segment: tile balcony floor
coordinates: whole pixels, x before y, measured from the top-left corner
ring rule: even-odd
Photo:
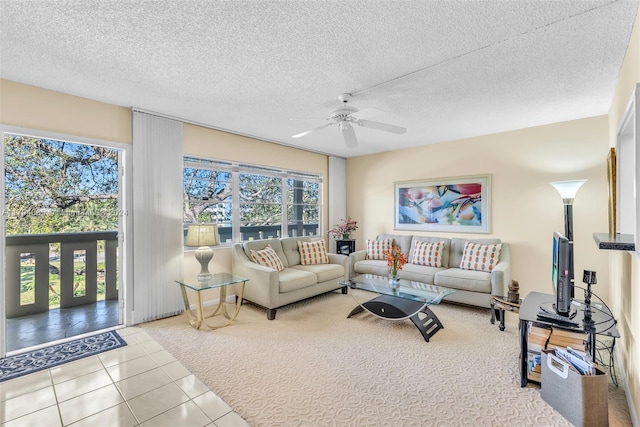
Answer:
[[[18,350],[41,345],[51,342],[85,334],[117,326],[119,320],[117,300],[102,300],[92,304],[88,304],[64,309],[56,308],[43,313],[7,319],[7,351],[12,352]]]
[[[29,426],[157,426],[199,426],[224,427],[249,426],[246,422],[165,350],[141,328],[129,327],[117,331],[129,345],[123,347],[35,373],[0,383],[0,427]]]

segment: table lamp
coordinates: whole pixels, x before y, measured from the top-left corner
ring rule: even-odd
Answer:
[[[201,265],[201,270],[197,277],[199,282],[206,282],[211,280],[212,276],[208,269],[208,265],[213,256],[212,246],[218,245],[218,241],[217,224],[188,224],[187,233],[185,241],[185,246],[192,247],[198,247],[195,253],[195,257]]]

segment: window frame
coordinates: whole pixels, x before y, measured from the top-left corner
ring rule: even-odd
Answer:
[[[210,159],[198,156],[183,155],[183,178],[185,168],[200,169],[227,172],[231,174],[230,182],[232,187],[231,216],[231,224],[232,236],[231,241],[220,241],[221,245],[244,242],[248,240],[242,240],[240,207],[244,202],[240,202],[240,174],[251,174],[280,178],[281,200],[280,238],[289,237],[289,229],[288,216],[289,208],[295,206],[294,201],[290,204],[288,198],[288,180],[312,182],[318,184],[318,194],[317,207],[318,217],[317,228],[318,232],[312,236],[321,237],[323,233],[322,226],[322,193],[323,175],[311,172],[290,170],[238,162]],[[184,227],[189,223],[185,221],[183,212],[183,223]]]

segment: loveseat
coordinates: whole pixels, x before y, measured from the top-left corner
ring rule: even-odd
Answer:
[[[389,270],[386,259],[380,256],[386,242],[395,243],[407,257],[407,262],[399,273],[399,278],[456,289],[455,293],[448,296],[445,301],[455,302],[489,308],[491,295],[506,295],[510,278],[510,245],[497,239],[474,239],[435,237],[412,235],[381,234],[373,241],[367,241],[367,249],[350,253],[350,265],[352,277],[360,274],[389,275]],[[468,249],[468,255],[463,264],[463,254],[467,242],[471,243]]]
[[[277,308],[321,294],[339,289],[346,290],[339,283],[348,279],[349,267],[349,256],[335,254],[326,252],[326,246],[323,240],[316,237],[294,237],[290,238],[251,241],[232,245],[232,273],[249,279],[244,291],[243,299],[261,306],[267,309],[267,318],[271,320],[275,319]]]

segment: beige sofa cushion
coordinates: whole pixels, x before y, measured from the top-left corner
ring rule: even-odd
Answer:
[[[362,260],[364,261],[359,261],[354,264],[354,271],[360,274],[371,274],[384,276],[388,276],[389,270],[386,260]]]
[[[491,293],[491,274],[487,272],[469,270],[465,270],[457,268],[450,268],[439,272],[435,275],[434,282],[435,285],[447,287],[455,289],[484,293]]]
[[[411,248],[413,235],[384,234],[383,234],[379,234],[376,239],[379,240],[392,239],[395,244],[400,247],[400,250],[406,254],[408,254]]]
[[[307,272],[311,272],[317,276],[317,282],[320,283],[335,279],[336,283],[344,277],[345,272],[344,266],[337,264],[318,264],[316,265],[298,265],[290,268]]]
[[[441,267],[439,268],[435,267],[425,266],[414,264],[405,264],[403,268],[400,273],[400,278],[410,280],[433,285],[435,280],[435,274],[439,272],[446,270]]]
[[[279,272],[279,289],[280,293],[285,293],[308,287],[312,286],[318,283],[316,274],[295,268],[285,268],[283,271]]]

